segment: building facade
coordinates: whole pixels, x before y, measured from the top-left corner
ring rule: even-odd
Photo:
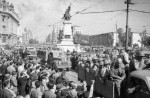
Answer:
[[[52,44],[57,44],[59,41],[59,35],[61,30],[58,26],[54,26],[53,28],[52,35]]]
[[[33,39],[33,35],[31,30],[29,30],[26,28],[25,28],[22,35],[22,44],[27,45],[29,44],[29,40],[32,39]]]
[[[116,44],[118,40],[118,34],[114,32],[111,32],[102,34],[95,35],[91,35],[89,38],[89,44],[92,46],[99,46],[112,47],[116,46]]]
[[[116,45],[119,41],[118,34],[115,32],[109,32],[111,33],[107,33],[95,35],[91,35],[89,38],[90,47],[91,46],[98,46],[111,47],[115,47]],[[139,33],[137,32],[130,32],[129,35],[128,39],[129,43],[128,45],[131,47],[135,44],[139,44],[137,45],[141,47],[141,37]]]
[[[139,32],[131,32],[131,38],[128,39],[131,39],[129,40],[131,42],[131,46],[133,46],[134,44],[137,44],[138,46],[141,47],[141,40],[142,40]],[[131,40],[131,41],[130,40]]]
[[[72,27],[72,31],[73,35],[78,34],[76,33],[80,34],[82,33],[82,31],[81,26],[77,26],[75,25],[73,26]]]
[[[19,22],[18,15],[14,10],[14,5],[12,4],[8,4],[10,3],[5,0],[0,0],[0,45],[6,45],[6,44],[10,45],[14,45],[18,43],[19,39],[17,33],[18,35]]]

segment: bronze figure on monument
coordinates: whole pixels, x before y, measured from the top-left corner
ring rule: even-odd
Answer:
[[[64,15],[62,19],[69,21],[71,18],[70,12],[71,8],[71,3],[70,5],[66,10]]]

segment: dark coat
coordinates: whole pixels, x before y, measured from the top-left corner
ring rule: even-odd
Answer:
[[[45,91],[43,95],[42,94],[42,98],[56,98],[56,94],[54,92],[50,91]]]
[[[26,96],[26,91],[27,81],[28,81],[27,77],[20,77],[18,80],[18,87],[19,95]]]
[[[13,96],[10,91],[6,89],[2,89],[0,92],[0,98],[13,98]]]

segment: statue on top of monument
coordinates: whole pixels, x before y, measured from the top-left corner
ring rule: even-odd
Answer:
[[[65,13],[62,19],[69,21],[71,18],[70,12],[71,8],[71,3],[69,7],[67,8],[69,9],[66,9]]]

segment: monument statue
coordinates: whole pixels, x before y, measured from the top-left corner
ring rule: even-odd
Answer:
[[[66,10],[64,15],[62,19],[69,21],[71,18],[70,12],[71,8],[71,3],[70,5]]]

